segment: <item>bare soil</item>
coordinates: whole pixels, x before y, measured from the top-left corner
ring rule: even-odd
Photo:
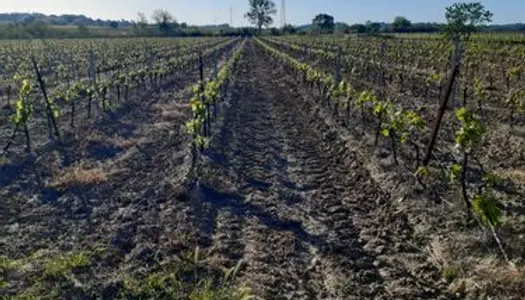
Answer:
[[[191,117],[188,105],[189,90],[175,87],[168,92],[151,95],[148,101],[139,102],[114,118],[97,121],[88,133],[63,151],[54,150],[34,160],[37,172],[23,171],[18,178],[0,181],[0,257],[0,284],[0,297],[37,295],[52,299],[187,299],[189,292],[178,298],[166,291],[174,285],[163,276],[174,273],[189,287],[205,277],[218,286],[227,269],[238,267],[233,286],[248,286],[259,299],[442,299],[485,298],[467,289],[451,289],[451,276],[444,276],[447,247],[446,239],[461,228],[455,216],[446,216],[453,209],[444,204],[429,203],[425,195],[413,197],[413,191],[392,183],[398,170],[379,169],[369,162],[373,156],[365,142],[341,129],[316,103],[316,98],[250,41],[213,127],[210,146],[199,158],[197,165],[198,180],[189,186],[187,177],[191,164],[190,137],[185,133],[184,124]],[[72,253],[87,253],[88,262],[67,263],[67,268],[57,268],[56,257],[64,257]],[[444,220],[451,223],[444,229],[431,227]],[[520,299],[516,294],[502,295],[501,299]],[[43,186],[35,185],[35,174],[39,174]],[[472,233],[466,229],[462,236],[470,238]]]
[[[240,280],[249,284],[258,294],[270,299],[390,299],[394,298],[427,299],[451,299],[439,271],[426,259],[426,255],[408,241],[413,229],[402,212],[394,212],[388,203],[390,196],[378,186],[349,142],[340,139],[338,133],[327,124],[312,104],[313,100],[303,96],[296,83],[277,66],[268,62],[258,48],[248,46],[246,61],[242,67],[229,104],[201,168],[201,181],[194,195],[203,211],[201,218],[209,246],[216,250],[215,257],[221,262],[232,264],[242,258],[246,266]]]

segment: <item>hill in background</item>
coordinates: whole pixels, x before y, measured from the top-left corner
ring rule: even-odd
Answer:
[[[16,13],[0,13],[0,24],[16,24],[37,22],[49,25],[64,26],[95,26],[118,27],[129,27],[134,25],[135,21],[121,20],[109,20],[95,19],[82,15],[71,14],[57,15],[48,15],[40,13]]]

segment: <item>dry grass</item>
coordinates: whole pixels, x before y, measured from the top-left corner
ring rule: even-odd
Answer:
[[[496,299],[514,299],[510,298],[525,291],[525,271],[523,268],[512,266],[501,261],[501,259],[495,256],[490,256],[477,260],[477,263],[469,270],[451,284],[450,289],[452,292],[465,294],[475,295],[479,298],[484,298],[488,296],[497,297]]]
[[[177,120],[185,116],[184,112],[178,110],[170,111],[166,111],[168,110],[164,111],[161,114],[163,118],[164,119],[172,121]]]
[[[94,168],[88,169],[81,166],[74,166],[63,171],[59,174],[52,184],[52,186],[56,187],[75,186],[81,186],[101,184],[107,182],[110,174],[102,169],[100,168]]]
[[[101,132],[97,130],[94,130],[90,132],[86,139],[89,142],[101,143],[105,141],[106,140],[106,136]]]
[[[128,149],[133,147],[137,145],[139,141],[139,139],[134,138],[126,139],[122,137],[118,136],[116,136],[109,139],[107,140],[111,143],[117,147],[124,149]]]
[[[510,169],[512,170],[507,170],[500,173],[504,176],[514,181],[518,184],[525,184],[525,169]]]
[[[177,103],[173,104],[171,103],[169,104],[159,104],[154,107],[158,110],[159,110],[161,115],[163,119],[169,121],[173,121],[178,120],[184,117],[188,110],[188,104],[184,104],[182,105]]]
[[[90,142],[98,143],[103,144],[110,144],[123,149],[128,149],[133,147],[137,145],[140,139],[132,138],[127,139],[121,136],[116,135],[112,136],[107,136],[100,132],[96,131],[94,131],[87,137],[87,141]]]
[[[430,244],[429,248],[430,260],[441,270],[443,278],[449,283],[449,291],[456,294],[463,295],[469,295],[470,299],[514,299],[513,296],[518,295],[525,290],[525,270],[522,266],[509,265],[505,260],[493,253],[472,252],[475,247],[472,248],[475,237],[470,237],[459,234],[459,235],[447,240],[435,238]]]
[[[428,248],[430,259],[435,266],[441,269],[445,268],[447,258],[445,256],[445,252],[444,243],[437,238],[434,238],[430,244]]]
[[[153,127],[156,129],[165,130],[169,130],[173,128],[174,128],[174,126],[173,122],[157,122],[153,124]]]

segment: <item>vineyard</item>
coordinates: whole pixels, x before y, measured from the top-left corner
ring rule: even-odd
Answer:
[[[393,38],[324,35],[296,36],[239,38],[154,38],[59,40],[24,42],[4,41],[0,45],[0,299],[475,299],[521,299],[525,284],[525,46],[508,38],[478,37],[467,42],[461,54],[453,42],[435,37],[400,35]]]

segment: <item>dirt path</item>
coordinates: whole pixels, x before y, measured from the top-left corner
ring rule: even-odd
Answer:
[[[321,119],[317,118],[311,105],[302,99],[296,85],[255,46],[248,45],[247,54],[227,110],[206,157],[202,170],[202,180],[197,191],[197,203],[202,209],[202,228],[206,228],[206,238],[220,264],[231,266],[242,258],[245,266],[240,281],[248,283],[258,294],[269,299],[387,299],[394,297],[436,298],[438,293],[432,282],[435,274],[415,278],[402,266],[391,265],[379,256],[388,254],[390,247],[399,252],[410,247],[403,245],[394,245],[395,238],[389,236],[396,227],[395,223],[390,230],[380,214],[386,198],[356,156]]]

